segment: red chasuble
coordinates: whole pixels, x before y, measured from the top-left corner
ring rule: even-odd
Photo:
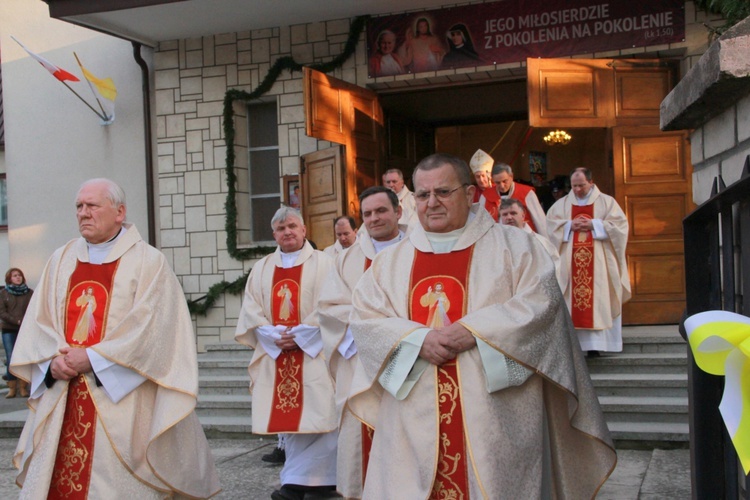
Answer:
[[[463,250],[442,254],[434,254],[417,251],[412,269],[410,288],[410,318],[431,328],[438,329],[456,322],[466,314],[468,278],[473,246]],[[437,391],[435,395],[439,411],[438,459],[436,475],[430,499],[469,499],[467,446],[465,441],[460,376],[456,359],[437,367]]]
[[[54,469],[47,499],[87,499],[93,458],[96,422],[96,409],[87,385],[86,376],[80,375],[69,382],[66,405]],[[97,344],[103,339],[114,276],[120,260],[101,265],[79,262],[69,281],[66,308],[65,334],[67,343],[72,347],[84,348]]]
[[[536,190],[531,186],[530,186],[514,182],[513,194],[509,197],[517,200],[523,205],[525,213],[524,220],[530,227],[534,232],[538,232],[532,219],[527,206],[526,205],[525,200],[529,193]]]
[[[499,222],[499,207],[501,203],[501,198],[496,189],[494,188],[487,188],[482,193],[485,198],[485,208],[487,212],[491,215],[495,222]]]
[[[282,351],[275,361],[275,367],[274,394],[268,426],[268,432],[297,432],[301,421],[303,401],[303,372],[304,352],[298,348],[290,351]],[[275,267],[271,292],[272,319],[274,325],[282,325],[292,327],[300,324],[299,307],[300,301],[301,279],[303,264],[286,269]]]
[[[572,244],[572,252],[571,273],[572,281],[571,304],[571,317],[576,328],[587,329],[593,328],[594,304],[594,241],[592,232],[583,231],[579,232],[571,232]],[[573,206],[571,219],[581,216],[593,220],[594,205],[585,206]]]

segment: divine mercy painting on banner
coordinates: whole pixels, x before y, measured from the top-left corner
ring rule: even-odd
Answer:
[[[501,1],[373,18],[368,22],[367,39],[370,77],[377,77],[426,72],[455,68],[520,62],[532,57],[552,58],[683,41],[685,34],[685,0],[651,0],[647,2],[604,2],[596,0],[502,0]]]

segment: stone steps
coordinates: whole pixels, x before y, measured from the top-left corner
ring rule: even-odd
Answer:
[[[606,353],[599,357],[587,358],[591,377],[613,438],[618,443],[618,447],[685,447],[689,441],[689,418],[687,364],[687,344],[679,334],[677,325],[623,327],[623,353]]]
[[[252,434],[251,418],[252,400],[249,391],[249,378],[247,367],[252,357],[253,351],[246,346],[235,343],[211,344],[206,346],[206,352],[198,355],[199,375],[199,395],[196,412],[208,437],[227,438],[246,438]]]
[[[689,440],[687,388],[687,345],[678,334],[676,325],[648,327],[627,327],[623,329],[623,352],[587,359],[591,377],[612,435],[620,447],[646,448],[663,447],[685,447]],[[249,380],[247,366],[252,356],[252,349],[234,343],[206,345],[206,352],[199,355],[199,396],[196,411],[207,435],[218,438],[245,438],[252,434],[251,421],[252,398],[249,393]],[[0,415],[0,436],[19,436],[28,410],[20,410]]]
[[[599,397],[610,396],[647,397],[686,397],[688,384],[687,375],[674,373],[661,374],[657,377],[649,373],[591,373],[591,379]]]

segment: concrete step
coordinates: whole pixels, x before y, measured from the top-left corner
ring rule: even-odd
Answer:
[[[0,437],[5,438],[19,438],[28,415],[29,411],[27,408],[0,414]],[[4,390],[4,393],[0,395],[0,397],[4,397],[4,394],[8,392]]]
[[[657,397],[688,397],[688,382],[686,373],[653,374],[649,373],[592,373],[591,378],[596,391],[599,396]]]
[[[652,335],[640,335],[638,336],[623,336],[623,353],[627,353],[631,354],[636,353],[687,353],[688,344],[679,336],[672,336],[668,337]]]
[[[205,359],[211,359],[216,357],[224,359],[233,358],[245,359],[249,362],[253,354],[253,350],[246,346],[233,342],[231,343],[207,344],[205,347],[206,351],[198,356],[198,360]]]
[[[685,423],[619,422],[607,423],[612,437],[616,442],[618,448],[663,448],[689,446],[689,425]]]
[[[239,439],[249,438],[252,434],[252,428],[250,415],[236,416],[199,415],[199,420],[207,437],[224,439],[228,438]]]
[[[200,394],[196,406],[196,412],[199,417],[204,416],[243,417],[249,419],[251,414],[252,404],[252,397],[248,394],[243,395],[225,394]]]
[[[200,376],[207,376],[214,377],[218,376],[229,377],[233,376],[239,378],[248,376],[247,368],[249,361],[240,358],[224,357],[216,357],[209,359],[199,359],[198,364]]]
[[[242,395],[249,394],[249,377],[246,370],[242,376],[212,376],[200,374],[199,378],[199,391],[201,395],[216,394],[231,394]]]
[[[682,353],[606,353],[599,357],[587,358],[587,364],[591,374],[600,373],[637,373],[666,374],[687,372],[687,352]]]
[[[687,424],[689,419],[688,410],[688,397],[617,397],[606,396],[598,398],[607,423],[613,422],[672,423],[682,423]]]

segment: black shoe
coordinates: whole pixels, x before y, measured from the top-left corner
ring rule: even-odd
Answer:
[[[305,492],[294,489],[284,486],[282,486],[279,490],[275,490],[271,495],[271,500],[303,500],[304,498]]]
[[[306,492],[303,500],[328,500],[338,498],[342,498],[344,497],[333,489],[327,489],[319,491]]]
[[[270,453],[262,456],[261,460],[268,463],[277,464],[283,464],[285,461],[285,451],[277,447]]]
[[[587,357],[590,358],[600,357],[601,355],[599,351],[595,350],[591,350],[587,351]]]

